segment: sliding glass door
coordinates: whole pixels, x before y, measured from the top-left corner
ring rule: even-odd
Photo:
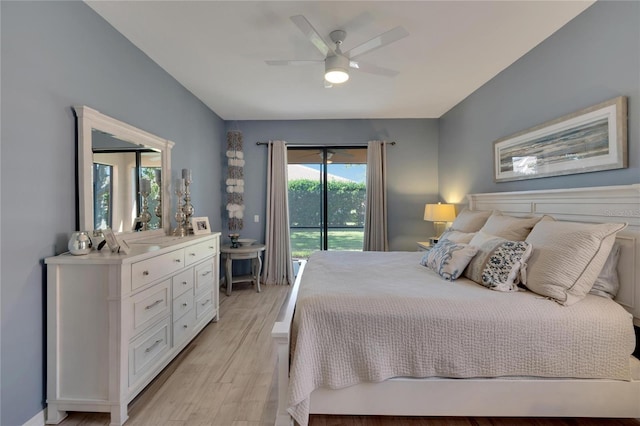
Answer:
[[[289,205],[292,254],[293,258],[306,258],[315,250],[362,250],[364,232],[366,160],[366,147],[289,147],[288,152]]]

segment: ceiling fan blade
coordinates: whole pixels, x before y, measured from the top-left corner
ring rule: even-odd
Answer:
[[[318,50],[326,57],[332,50],[329,46],[309,22],[303,15],[297,15],[289,17],[298,27]]]
[[[296,66],[301,65],[306,65],[319,63],[323,63],[325,61],[319,60],[267,60],[264,62],[268,65],[282,66],[287,65],[292,65]]]
[[[368,63],[365,63],[360,61],[356,61],[350,60],[350,67],[358,70],[363,72],[390,77],[396,77],[399,73],[398,71],[382,67]]]
[[[362,44],[351,49],[346,53],[350,58],[354,58],[399,40],[409,35],[408,31],[402,27],[398,26],[384,33],[377,36]]]

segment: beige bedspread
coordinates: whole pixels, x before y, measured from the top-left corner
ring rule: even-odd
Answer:
[[[635,339],[631,315],[612,300],[590,295],[578,304],[567,307],[527,291],[507,293],[493,291],[465,279],[448,282],[418,263],[422,253],[398,252],[316,252],[308,261],[302,278],[292,332],[293,357],[290,370],[289,412],[301,426],[308,423],[309,396],[313,390],[322,387],[336,389],[363,382],[376,382],[395,377],[446,377],[459,378],[513,376],[630,379],[629,356],[634,351]]]

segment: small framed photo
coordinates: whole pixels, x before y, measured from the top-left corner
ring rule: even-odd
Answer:
[[[118,252],[120,246],[116,237],[112,230],[109,228],[107,228],[102,230],[103,235],[105,240],[111,251],[112,252]]]
[[[191,217],[191,223],[193,230],[194,235],[207,234],[211,233],[208,217]]]

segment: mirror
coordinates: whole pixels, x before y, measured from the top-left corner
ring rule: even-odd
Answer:
[[[152,234],[168,234],[170,227],[171,198],[170,193],[170,155],[174,143],[156,136],[98,112],[86,106],[73,107],[77,118],[78,138],[78,164],[79,230],[97,230],[109,227],[116,233],[138,232],[140,236]]]

